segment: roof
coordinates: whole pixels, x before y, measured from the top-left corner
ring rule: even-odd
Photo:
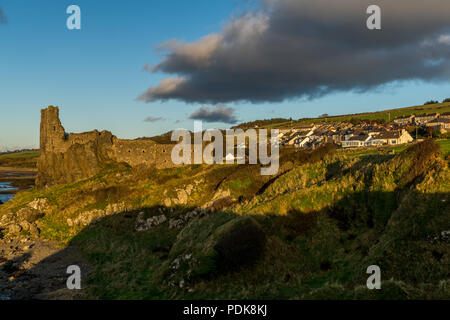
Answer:
[[[347,141],[365,141],[369,138],[371,137],[367,135],[357,135],[359,136],[354,136],[350,137]]]
[[[411,116],[404,116],[395,118],[394,121],[397,120],[406,120],[416,116],[412,115],[409,115]]]
[[[293,129],[306,129],[315,127],[315,124],[301,124],[294,126]]]
[[[450,123],[450,119],[446,118],[437,118],[433,120],[427,123]]]
[[[378,139],[396,139],[400,137],[401,136],[401,132],[399,131],[386,131],[382,132],[373,138]]]
[[[431,113],[433,114],[423,114],[415,116],[415,118],[425,117],[429,117],[433,116],[436,117],[440,114],[436,113]]]

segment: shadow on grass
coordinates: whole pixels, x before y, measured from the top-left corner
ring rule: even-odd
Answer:
[[[0,297],[4,287],[19,288],[9,296],[13,299],[41,298],[44,291],[56,292],[66,288],[67,267],[81,262],[70,250],[77,249],[93,268],[88,281],[84,269],[81,297],[91,299],[99,298],[104,299],[219,299],[237,291],[235,298],[262,298],[275,299],[298,298],[326,287],[331,283],[337,283],[345,289],[338,295],[316,296],[329,299],[380,298],[384,296],[354,295],[352,290],[359,285],[365,285],[367,266],[373,264],[381,266],[384,279],[394,278],[417,288],[426,283],[434,285],[448,277],[448,239],[442,238],[443,231],[450,230],[449,212],[450,193],[432,194],[421,194],[411,191],[400,200],[396,192],[364,192],[351,194],[333,205],[317,212],[304,213],[293,210],[283,217],[276,213],[264,215],[239,216],[227,211],[201,212],[196,208],[179,208],[174,210],[163,206],[146,208],[136,211],[120,213],[102,218],[85,227],[58,253],[48,257],[32,268],[19,274],[20,267],[29,257],[29,253],[4,263],[1,271],[9,276],[0,280]],[[140,211],[144,220],[164,215],[165,221],[142,232],[135,231]],[[46,286],[44,278],[37,282],[31,279],[43,274],[41,270],[51,270],[56,273],[50,278],[59,279]],[[407,298],[430,298],[418,288],[421,294]],[[174,220],[180,221],[178,227],[168,228]],[[239,293],[244,284],[251,292]],[[201,288],[203,293],[189,290]],[[403,298],[403,294],[389,298]],[[271,293],[267,293],[267,287],[271,287]]]

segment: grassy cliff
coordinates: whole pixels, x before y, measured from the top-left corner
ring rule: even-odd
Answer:
[[[261,177],[259,166],[215,165],[199,165],[174,169],[159,170],[118,165],[109,167],[93,178],[66,185],[19,193],[14,200],[0,206],[0,219],[4,214],[13,220],[35,199],[44,199],[36,224],[40,230],[40,237],[60,241],[63,251],[65,246],[77,246],[95,269],[83,294],[85,298],[120,299],[434,299],[450,299],[449,264],[450,196],[450,170],[443,154],[448,152],[448,142],[425,141],[393,154],[364,153],[352,151],[339,152],[328,146],[313,152],[284,149],[279,174],[274,177]],[[366,289],[367,267],[374,264],[380,266],[382,274],[382,291]]]

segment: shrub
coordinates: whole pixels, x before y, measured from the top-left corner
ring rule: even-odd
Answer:
[[[449,103],[450,102],[450,98],[447,98],[443,100],[443,103]]]
[[[316,225],[317,219],[317,214],[309,213],[310,214],[305,214],[298,212],[293,212],[288,215],[279,217],[281,226],[286,230],[292,239],[296,237],[307,233]]]
[[[319,161],[320,161],[328,155],[332,154],[336,151],[336,147],[333,143],[329,143],[319,147],[317,150],[311,151],[300,150],[296,148],[282,148],[280,156],[281,162],[290,161],[297,165],[309,163],[313,163]]]
[[[400,184],[406,185],[414,181],[418,177],[420,176],[428,169],[430,160],[434,158],[439,156],[441,152],[440,146],[435,142],[430,139],[414,145],[410,147],[403,152],[407,157],[411,157],[411,164],[410,170],[408,170],[401,176],[400,180]]]
[[[243,266],[252,264],[263,255],[266,239],[264,231],[256,224],[253,219],[249,218],[238,222],[230,227],[220,238],[214,247],[214,249],[217,253],[217,265],[219,270],[229,271],[238,269]]]

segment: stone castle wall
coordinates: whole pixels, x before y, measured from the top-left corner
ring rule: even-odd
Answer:
[[[59,108],[51,106],[41,111],[40,142],[41,153],[38,162],[38,176],[36,182],[38,188],[58,184],[68,183],[91,177],[99,173],[109,163],[125,163],[133,167],[142,165],[147,166],[154,166],[159,169],[174,167],[171,158],[171,151],[175,144],[161,144],[149,139],[141,139],[131,140],[119,139],[107,131],[100,132],[96,130],[84,133],[67,134],[59,119]]]

